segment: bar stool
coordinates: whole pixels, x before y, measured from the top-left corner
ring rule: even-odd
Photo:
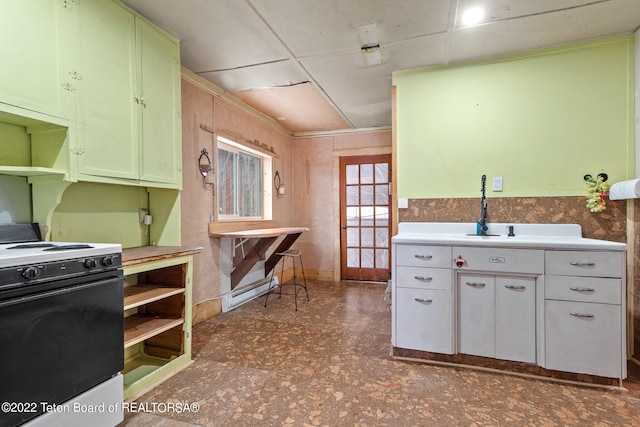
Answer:
[[[276,284],[273,288],[272,286],[274,273],[276,268],[276,266],[272,269],[269,285],[269,289],[266,297],[264,306],[267,307],[268,298],[275,288],[275,287],[279,287],[279,297],[283,296],[282,287],[292,285],[294,290],[290,293],[284,293],[284,295],[294,295],[295,311],[297,311],[297,294],[304,289],[307,301],[309,301],[308,291],[307,289],[306,278],[302,261],[301,251],[296,249],[288,249],[288,250],[281,252],[275,254],[282,256],[281,273],[281,277],[283,277],[284,266],[285,262],[285,257],[290,257],[293,264],[293,283],[286,283]],[[296,280],[296,257],[299,261],[303,276],[303,284],[297,283]]]

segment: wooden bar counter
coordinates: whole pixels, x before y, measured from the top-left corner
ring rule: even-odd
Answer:
[[[225,238],[246,240],[251,239],[258,239],[257,243],[244,255],[244,257],[237,266],[231,273],[231,289],[235,288],[258,261],[264,260],[268,250],[276,241],[279,237],[284,236],[284,238],[265,262],[265,277],[268,275],[282,257],[277,254],[289,249],[302,233],[309,230],[307,227],[283,227],[261,228],[230,231],[223,231],[217,230],[210,223],[209,236],[213,238]]]

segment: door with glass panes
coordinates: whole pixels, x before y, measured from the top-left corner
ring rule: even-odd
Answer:
[[[391,155],[340,157],[341,253],[341,279],[348,280],[385,281],[389,279],[391,226],[390,191],[391,163]]]

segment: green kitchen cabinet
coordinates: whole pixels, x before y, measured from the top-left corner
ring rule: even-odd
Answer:
[[[104,0],[89,0],[82,3],[79,7],[78,67],[82,79],[78,88],[78,108],[77,145],[71,150],[77,157],[77,180],[179,188],[181,184],[180,90],[179,43],[116,1]]]
[[[2,11],[0,15],[0,50],[3,60],[3,65],[0,69],[0,121],[3,121],[1,113],[8,112],[19,116],[41,118],[39,114],[61,118],[68,118],[69,97],[73,91],[74,76],[67,67],[66,29],[73,7],[73,1],[61,2],[57,0],[4,0],[2,4]]]

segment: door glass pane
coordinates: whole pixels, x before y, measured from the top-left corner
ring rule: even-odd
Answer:
[[[375,188],[375,204],[378,205],[388,205],[389,196],[388,185],[389,184],[383,184],[381,185],[376,185]]]
[[[359,268],[360,266],[359,253],[359,249],[355,248],[347,248],[347,267],[352,268]]]
[[[362,206],[361,209],[361,225],[364,226],[373,226],[374,224],[374,207],[372,206]]]
[[[357,186],[349,186],[347,187],[346,188],[346,202],[347,206],[355,206],[360,204],[359,201],[359,191],[358,193],[359,187]]]
[[[374,245],[374,229],[372,228],[361,228],[361,246],[364,247],[373,247]]]
[[[362,266],[362,268],[374,268],[374,250],[372,249],[362,249],[361,252],[362,258],[361,262]]]
[[[347,165],[346,168],[346,183],[347,185],[354,184],[358,184],[359,182],[359,169],[358,165]]]
[[[347,207],[346,210],[346,214],[347,226],[358,226],[359,224],[359,207]]]
[[[377,206],[375,207],[376,219],[376,225],[379,226],[388,226],[389,222],[389,212],[388,207],[384,206]]]
[[[360,187],[360,204],[367,205],[372,205],[374,196],[373,194],[374,190],[374,186],[370,185],[364,185]]]
[[[388,164],[386,163],[380,163],[375,165],[375,182],[378,183],[387,183],[389,174],[388,171]]]
[[[360,246],[359,237],[359,228],[355,227],[348,227],[347,230],[347,246],[352,247],[358,247]]]
[[[384,227],[386,228],[376,228],[375,236],[376,238],[376,242],[375,246],[378,248],[384,248],[388,247],[388,243],[389,239],[388,234],[388,228]]]
[[[360,167],[360,183],[363,184],[369,184],[373,183],[373,174],[374,170],[373,168],[373,164],[361,164]]]
[[[384,269],[389,268],[389,257],[388,250],[384,249],[380,250],[379,248],[377,251],[376,249],[376,267],[379,268]]]

